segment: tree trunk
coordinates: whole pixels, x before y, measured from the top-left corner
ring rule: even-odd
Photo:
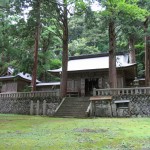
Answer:
[[[3,38],[1,45],[2,43],[2,46],[1,51],[2,49],[1,56],[1,62],[4,63],[5,61],[5,47],[6,49],[5,45],[6,47],[5,40],[7,39],[5,33],[5,26],[4,22],[5,22],[3,15],[2,16],[2,22],[1,23],[3,28],[2,31],[2,40]]]
[[[42,41],[42,47],[43,45],[42,50],[43,55],[42,60],[42,66],[41,66],[42,68],[45,63],[46,65],[46,61],[45,54],[47,50],[45,44],[45,40]],[[46,80],[46,71],[47,70],[43,69],[40,75],[39,80],[44,81]]]
[[[51,43],[51,32],[50,34],[49,32],[48,37],[45,38],[44,36],[42,40],[41,39],[42,49],[43,56],[42,61],[42,65],[44,65],[48,62],[46,60],[47,58],[46,53],[49,49],[49,47]],[[41,72],[40,80],[42,81],[46,81],[47,74],[47,70],[45,70],[45,67],[42,73]]]
[[[129,38],[129,44],[130,58],[130,63],[136,63],[135,50],[135,43],[134,38],[135,37],[131,36]]]
[[[110,20],[109,25],[109,86],[112,88],[116,88],[117,86],[117,79],[116,64],[116,57],[115,53],[116,43],[115,28],[115,24],[113,20]]]
[[[148,29],[149,19],[148,17],[144,23],[145,37],[145,84],[146,86],[150,86],[150,37],[147,32]]]
[[[62,67],[61,82],[60,91],[61,97],[65,97],[67,93],[67,76],[68,60],[68,24],[67,13],[67,9],[66,0],[64,0],[64,7],[63,22],[63,45],[62,60]]]
[[[37,71],[38,57],[38,53],[39,39],[40,25],[40,0],[37,0],[36,3],[35,10],[37,14],[36,15],[36,25],[35,38],[34,53],[34,62],[33,66],[32,79],[32,91],[36,91],[36,81]]]

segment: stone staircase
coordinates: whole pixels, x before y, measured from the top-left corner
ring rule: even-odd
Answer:
[[[54,116],[61,117],[86,117],[86,111],[90,103],[89,98],[90,97],[66,97],[62,102],[60,106],[56,112]]]

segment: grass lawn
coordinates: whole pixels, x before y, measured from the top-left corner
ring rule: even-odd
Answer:
[[[150,118],[101,118],[85,119],[63,118],[55,118],[35,116],[0,114],[0,150],[114,150],[118,149],[119,150],[150,150]]]

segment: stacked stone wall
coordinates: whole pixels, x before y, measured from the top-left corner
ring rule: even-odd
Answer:
[[[130,100],[130,112],[131,116],[135,116],[148,117],[150,116],[150,95],[142,94],[138,95],[130,95],[114,96],[113,99],[113,103],[116,100]],[[128,112],[126,111],[128,110],[124,110],[124,113]]]
[[[112,97],[111,106],[109,102],[105,101],[100,101],[102,102],[97,101],[96,103],[95,116],[102,117],[111,117],[109,116],[118,117],[124,117],[128,116],[133,117],[150,117],[150,95],[148,94],[133,94],[135,95],[130,94],[130,95],[125,94],[123,95],[117,95]],[[34,97],[30,97],[24,98],[26,97],[20,98],[10,97],[6,97],[2,96],[4,97],[0,97],[0,113],[21,114],[30,115],[28,114],[35,115],[42,115],[53,116],[55,112],[56,108],[57,108],[61,101],[61,98],[57,96],[48,96],[42,97],[44,96]],[[116,104],[114,102],[118,100],[129,100],[130,109],[116,109]]]
[[[20,114],[24,114],[27,115],[31,114],[31,111],[32,111],[32,115],[46,115],[52,116],[54,114],[57,107],[60,103],[61,101],[60,97],[54,96],[50,97],[44,97],[22,98],[0,98],[0,113]],[[43,114],[43,104],[45,104],[44,108],[44,112],[46,112]],[[31,107],[31,103],[33,104],[33,108],[32,108]],[[37,108],[38,105],[36,104],[39,104],[39,108]],[[34,110],[30,110],[32,109]]]
[[[150,117],[150,95],[142,94],[138,95],[121,95],[113,96],[112,102],[111,103],[111,107],[109,103],[110,102],[105,101],[101,102],[96,102],[96,110],[95,115],[101,117],[106,117],[111,116],[111,110],[112,108],[112,113],[113,117],[124,117],[128,116],[135,117]],[[131,108],[127,109],[116,109],[116,106],[115,101],[119,101],[117,100],[128,100],[130,101],[129,106]]]

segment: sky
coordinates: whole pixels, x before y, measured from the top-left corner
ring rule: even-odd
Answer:
[[[92,4],[91,9],[94,11],[101,11],[105,9],[103,8],[98,4],[100,3],[96,1]],[[26,19],[25,20],[27,19],[27,14],[25,13],[28,13],[30,9],[30,8],[26,9],[24,11],[24,16],[22,16]]]
[[[102,10],[102,8],[96,0],[92,5],[91,7],[93,11],[98,11]]]

